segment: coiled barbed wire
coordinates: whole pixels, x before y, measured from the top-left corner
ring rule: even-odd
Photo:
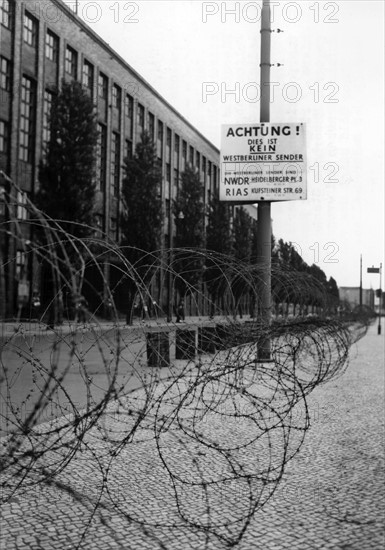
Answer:
[[[29,202],[31,216],[28,222],[37,241],[25,242],[25,231],[13,220],[2,228],[31,259],[31,264],[47,270],[51,288],[35,323],[25,320],[3,331],[1,349],[1,437],[2,504],[39,486],[53,487],[70,496],[89,512],[77,544],[80,549],[94,518],[113,513],[139,528],[142,535],[167,548],[167,538],[187,529],[198,549],[215,543],[231,548],[240,542],[254,515],[273,497],[287,464],[300,450],[311,421],[306,398],[314,388],[342,374],[347,367],[349,346],[364,333],[368,323],[315,316],[290,318],[281,313],[269,326],[260,322],[258,311],[258,290],[265,266],[249,265],[210,251],[177,249],[140,255],[140,266],[129,262],[130,250],[96,237],[78,239],[62,231],[60,223],[47,219]],[[328,299],[321,284],[307,275],[272,266],[273,301],[282,312],[294,301],[302,312],[327,307]],[[184,325],[167,322],[159,288],[169,283],[174,288],[183,288],[194,316]],[[85,322],[71,306],[84,292],[93,298],[94,305]],[[145,318],[128,327],[125,321],[133,314],[136,302],[151,308],[152,319]],[[94,487],[93,494],[85,499],[71,470],[81,464],[83,479]],[[258,345],[267,338],[271,341],[271,362],[258,363]],[[125,305],[124,318],[119,310],[123,287],[134,298]],[[114,281],[105,277],[107,263],[114,268]],[[100,317],[108,301],[109,324]],[[201,266],[201,278],[189,277],[196,267]],[[141,463],[140,474],[128,465]],[[152,485],[145,480],[156,472]]]

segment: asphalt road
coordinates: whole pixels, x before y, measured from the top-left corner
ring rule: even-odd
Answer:
[[[15,417],[24,422],[42,397],[43,401],[39,406],[38,423],[42,422],[77,409],[84,409],[89,403],[97,403],[104,398],[109,387],[113,385],[119,388],[119,393],[125,393],[142,386],[144,381],[153,376],[167,376],[167,370],[147,367],[146,338],[143,327],[134,327],[116,330],[112,327],[101,329],[97,326],[95,330],[80,327],[76,332],[58,335],[58,332],[41,330],[16,335],[5,343],[1,353],[1,369],[2,379],[0,385],[1,407],[1,418],[0,427],[2,435],[12,428]]]
[[[3,331],[0,341],[0,436],[9,433],[19,421],[24,422],[31,414],[38,403],[38,415],[33,424],[43,422],[96,404],[106,397],[106,393],[112,386],[116,388],[118,394],[122,395],[147,384],[153,379],[161,379],[171,375],[168,367],[159,368],[148,364],[146,333],[151,332],[169,332],[169,352],[173,370],[184,364],[175,360],[175,335],[177,329],[196,327],[197,323],[213,324],[193,317],[180,325],[153,322],[137,323],[132,327],[121,326],[117,329],[112,323],[101,325],[58,328],[55,332],[35,324],[18,327],[10,324],[7,331]]]

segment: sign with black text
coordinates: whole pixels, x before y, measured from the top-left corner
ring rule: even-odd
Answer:
[[[306,149],[305,123],[257,123],[248,125],[242,124],[222,125],[221,146],[221,167],[220,200],[225,201],[251,203],[261,201],[303,200],[307,198]]]

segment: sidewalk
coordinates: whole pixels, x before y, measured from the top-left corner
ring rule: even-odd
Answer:
[[[289,462],[280,485],[266,505],[254,516],[238,548],[242,550],[316,550],[320,549],[347,550],[381,549],[384,545],[384,388],[384,337],[377,335],[377,327],[372,325],[367,335],[352,347],[350,365],[343,376],[317,388],[308,399],[312,424],[300,452]],[[158,440],[169,472],[160,460],[154,440],[154,428],[149,421],[141,427],[134,440],[117,449],[104,438],[124,438],[133,419],[123,415],[124,408],[115,406],[87,436],[81,449],[57,478],[58,484],[34,484],[2,507],[1,549],[71,550],[77,548],[92,550],[152,550],[157,548],[183,550],[224,549],[228,547],[224,542],[188,526],[177,512],[175,493],[179,488],[170,484],[169,471],[186,480],[197,465],[186,451],[183,438],[176,433],[166,431]],[[218,507],[211,510],[212,518],[219,522],[218,514],[234,519],[248,501],[247,491],[237,486],[218,495]],[[204,495],[195,493],[191,485],[179,501],[179,510],[185,517],[202,523],[206,521]],[[247,429],[252,438],[256,426],[230,422],[217,425],[208,421],[204,427],[212,436],[225,437],[230,446]],[[196,457],[202,470],[223,472],[224,465],[212,451]],[[262,457],[254,452],[249,456],[250,466]],[[135,398],[140,405],[146,395],[138,391]],[[180,386],[174,391],[183,391],[184,387]],[[190,412],[186,402],[186,416]]]
[[[127,325],[124,319],[119,319],[110,321],[102,319],[92,319],[88,324],[76,323],[73,321],[65,321],[60,325],[56,325],[53,329],[48,327],[45,323],[41,323],[37,321],[11,321],[7,322],[0,321],[0,338],[8,338],[17,334],[30,335],[43,334],[51,334],[55,332],[61,335],[72,333],[77,330],[82,331],[109,331],[117,328],[122,331],[134,330],[139,328],[143,330],[147,329],[151,330],[155,328],[164,329],[168,327],[172,330],[189,325],[213,325],[225,320],[229,321],[232,317],[217,316],[211,320],[207,317],[187,316],[184,321],[177,323],[175,315],[172,321],[167,322],[165,317],[153,318],[142,320],[135,317],[132,325]],[[237,317],[237,321],[242,321]],[[250,317],[245,316],[246,320]]]
[[[343,376],[316,389],[309,397],[311,425],[300,453],[288,465],[284,479],[272,501],[253,522],[240,546],[240,550],[258,549],[339,550],[378,550],[385,547],[385,528],[384,412],[385,408],[384,335],[378,336],[376,323],[370,327],[367,335],[351,348],[350,365]]]

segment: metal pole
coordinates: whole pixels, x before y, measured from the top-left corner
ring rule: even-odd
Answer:
[[[7,297],[6,286],[7,274],[6,276],[3,250],[5,253],[5,260],[9,254],[8,250],[6,233],[1,226],[0,228],[0,319],[5,319],[9,308],[9,298]],[[11,189],[10,188],[14,181],[4,172],[0,169],[0,225],[9,221],[9,215],[7,203],[8,202],[7,195],[10,196]],[[8,289],[8,295],[13,295],[9,292],[9,287]],[[5,229],[7,226],[5,223],[4,225]],[[13,311],[12,306],[10,311]]]
[[[170,196],[169,205],[169,210],[168,214],[169,218],[169,255],[168,278],[168,282],[167,299],[168,303],[167,308],[167,322],[172,322],[173,304],[173,278],[172,274],[173,252],[173,231],[172,208],[172,182],[169,182],[170,187],[169,198]]]
[[[5,319],[6,315],[6,292],[5,275],[3,255],[3,233],[2,224],[5,219],[6,209],[6,188],[2,180],[3,178],[3,173],[4,172],[0,171],[0,318],[1,320]],[[5,238],[4,240],[4,247],[5,245]]]
[[[382,295],[382,263],[380,263],[379,273],[380,277],[380,281],[379,294],[380,294],[379,299],[379,303],[378,322],[378,335],[381,335],[381,315]]]
[[[362,253],[360,256],[360,280],[359,297],[359,301],[360,309],[362,309]]]
[[[260,122],[270,122],[270,77],[271,55],[271,39],[270,0],[263,0],[261,23],[261,43],[260,66],[260,81],[261,91],[260,114]]]
[[[261,267],[260,302],[260,310],[262,329],[265,330],[270,326],[271,320],[271,205],[270,201],[258,202],[257,256]],[[261,24],[261,49],[260,78],[261,92],[260,115],[260,122],[270,122],[270,69],[271,47],[271,35],[270,0],[263,0]],[[258,362],[271,361],[271,345],[270,338],[267,337],[262,339],[258,347]]]

